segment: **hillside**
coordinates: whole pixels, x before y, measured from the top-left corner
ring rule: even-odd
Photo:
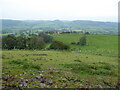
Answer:
[[[97,33],[101,33],[105,34],[105,33],[109,34],[113,34],[117,33],[117,23],[115,22],[103,22],[95,21],[79,20],[70,21],[56,20],[51,21],[49,20],[26,20],[22,21],[18,20],[2,20],[3,32],[3,33],[7,32],[11,32],[25,30],[39,30],[48,31],[61,30],[65,31],[72,30],[80,30],[92,32]]]
[[[9,44],[8,47],[13,46],[13,50],[3,49],[2,54],[2,84],[3,88],[17,88],[21,89],[28,88],[114,88],[119,89],[118,72],[118,36],[116,35],[104,35],[80,33],[66,33],[58,34],[52,33],[54,34],[47,34],[53,37],[53,41],[51,42],[45,43],[45,47],[40,49],[36,48],[32,48],[35,46],[41,46],[41,42],[39,42],[40,44],[36,44],[37,42],[36,40],[43,40],[43,38],[39,39],[35,38],[36,39],[29,39],[33,37],[28,34],[32,34],[32,31],[36,31],[34,35],[41,34],[36,30],[46,31],[53,30],[61,30],[65,31],[69,30],[80,31],[82,27],[83,28],[87,28],[82,30],[87,30],[93,32],[101,32],[103,28],[107,30],[108,34],[112,34],[109,32],[115,32],[113,31],[116,26],[117,28],[116,23],[99,22],[89,21],[61,21],[57,20],[53,21],[27,21],[7,20],[9,21],[3,20],[3,29],[4,35],[5,35],[16,32],[21,31],[19,32],[25,33],[25,36],[18,33],[16,36],[11,39],[8,36],[8,39],[2,41],[5,41],[10,42],[6,44],[2,44],[6,46],[5,47]],[[68,50],[51,49],[50,46],[54,41],[59,41],[71,47]],[[78,42],[82,36],[86,36],[86,45],[82,46],[79,44],[70,44],[73,42]],[[24,48],[23,41],[25,44],[25,46],[33,45],[31,49],[29,48]],[[16,48],[16,46],[22,46],[23,44],[23,49],[19,48]],[[25,38],[15,38],[19,36],[18,35],[20,35]],[[42,32],[41,35],[45,36]],[[92,30],[89,30],[91,26]],[[7,37],[4,36],[2,39]],[[105,34],[105,32],[103,29],[104,33],[102,34]],[[15,42],[13,43],[11,45],[11,42]],[[26,41],[28,41],[27,43],[26,45]],[[43,43],[42,46],[44,45]]]
[[[56,35],[50,35],[53,36],[54,40],[61,41],[69,45],[70,45],[70,47],[76,51],[83,53],[92,54],[97,54],[111,56],[117,56],[118,54],[118,36],[116,35],[88,35],[86,36],[87,40],[87,44],[86,46],[74,45],[70,44],[73,42],[78,42],[79,40],[83,35],[84,34],[58,34],[60,35],[54,34]]]

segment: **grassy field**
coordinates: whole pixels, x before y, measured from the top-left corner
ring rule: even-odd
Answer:
[[[71,45],[71,42],[78,42],[80,38],[80,37],[84,36],[81,34],[61,34],[57,35],[52,35],[55,41],[56,40],[61,41],[71,46],[71,50],[64,51],[57,51],[51,50],[47,51],[29,50],[3,50],[2,54],[3,70],[2,76],[3,82],[2,84],[4,89],[6,87],[33,88],[117,88],[118,78],[118,57],[117,59],[118,53],[118,36],[114,35],[87,35],[87,46]],[[49,44],[45,47],[49,47],[50,44]]]
[[[55,37],[54,38],[54,40],[62,41],[63,42],[67,44],[76,51],[83,53],[92,54],[98,54],[106,56],[117,56],[118,54],[118,36],[116,35],[87,35],[87,44],[86,46],[72,45],[71,46],[71,42],[78,42],[81,36],[82,38],[83,34],[61,34],[57,35],[55,34],[51,36]]]
[[[73,52],[59,51],[37,51],[17,50],[12,50],[10,51],[3,51],[3,77],[3,87],[19,87],[26,88],[24,87],[31,88],[61,88],[59,87],[68,88],[114,88],[116,87],[117,79],[118,73],[117,75],[118,62],[117,64],[118,60],[116,58],[112,57],[105,56],[91,55]]]

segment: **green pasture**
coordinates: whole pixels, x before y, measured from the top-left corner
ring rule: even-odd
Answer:
[[[63,87],[65,86],[62,86],[63,81],[64,81],[66,81],[64,83],[68,85],[64,88],[73,88],[78,87],[81,83],[82,85],[81,87],[85,88],[90,86],[96,88],[97,88],[97,85],[100,85],[105,88],[110,87],[115,88],[116,86],[118,74],[118,61],[116,58],[112,57],[105,56],[93,55],[86,54],[73,52],[63,51],[40,51],[34,50],[36,51],[18,50],[14,50],[6,51],[4,49],[2,57],[3,58],[2,63],[3,61],[3,77],[6,77],[6,75],[12,75],[15,77],[11,77],[18,80],[22,78],[26,79],[29,81],[36,77],[34,76],[38,76],[40,75],[39,73],[41,72],[43,76],[49,79],[51,78],[53,81],[54,83],[49,87],[55,87],[56,84],[59,87]],[[12,85],[18,85],[19,87],[19,84],[16,84],[16,81],[12,81],[13,82],[11,85],[11,79],[6,83],[4,81],[3,86],[9,85],[10,84],[12,88]],[[29,82],[27,85],[29,85],[29,87],[40,87],[38,84],[36,85],[33,84],[33,82]],[[26,74],[20,77],[20,75],[24,73],[28,73]],[[86,82],[90,84],[86,86]],[[104,82],[108,83],[108,85],[104,83]],[[72,80],[74,81],[69,81],[69,79]],[[54,74],[49,74],[51,72]],[[36,81],[36,82],[34,81],[35,83],[39,83]],[[62,81],[59,80],[64,80]]]
[[[72,49],[73,50],[84,53],[93,54],[98,54],[108,56],[117,56],[118,54],[118,36],[116,35],[86,35],[87,41],[87,45],[85,46],[75,45],[71,45],[71,42],[78,42],[79,40],[83,35],[84,34],[61,34],[57,35],[55,34],[53,35],[52,35],[55,41],[56,40],[61,41],[69,45],[70,45],[70,46]]]

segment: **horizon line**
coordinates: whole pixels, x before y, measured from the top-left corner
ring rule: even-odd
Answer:
[[[12,19],[0,18],[0,20],[10,20],[23,21],[56,21],[54,20],[63,21],[78,21],[76,20],[81,21],[90,21],[103,22],[116,22],[117,23],[119,21],[110,21],[100,20],[96,20],[84,19],[77,19],[71,20],[65,19],[67,20],[63,19],[47,19],[49,20],[45,19]]]

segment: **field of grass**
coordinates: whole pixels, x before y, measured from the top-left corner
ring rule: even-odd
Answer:
[[[87,35],[87,46],[71,45],[71,42],[78,42],[81,36],[82,38],[83,34],[54,34],[50,36],[53,36],[54,40],[56,40],[61,41],[69,45],[70,45],[71,49],[66,51],[62,50],[63,51],[51,50],[46,51],[34,50],[3,50],[2,55],[3,72],[2,75],[3,84],[2,82],[3,88],[9,88],[7,87],[15,88],[13,87],[26,88],[118,88],[118,57],[117,59],[118,53],[118,36],[114,35]],[[50,44],[50,43],[46,45],[46,48],[49,48]]]
[[[107,56],[117,56],[118,54],[118,36],[116,35],[87,35],[87,44],[86,46],[72,45],[71,46],[71,42],[78,42],[81,36],[82,38],[83,34],[61,34],[57,35],[55,34],[51,36],[55,37],[54,38],[54,40],[62,41],[63,42],[69,45],[70,45],[71,48],[76,51],[83,53],[91,54],[95,54]]]
[[[3,74],[2,72],[3,82],[2,84],[4,89],[6,87],[10,87],[29,88],[76,88],[116,88],[117,84],[118,76],[118,60],[114,57],[103,56],[86,54],[84,53],[73,52],[63,51],[38,51],[16,50],[4,50],[2,55],[3,61],[2,59],[3,65]]]

